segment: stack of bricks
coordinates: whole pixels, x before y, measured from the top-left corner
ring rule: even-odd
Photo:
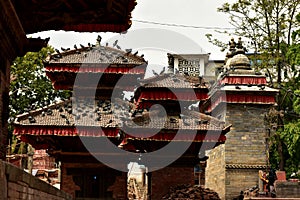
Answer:
[[[55,168],[55,159],[54,157],[50,157],[46,152],[46,150],[35,150],[33,157],[33,168],[36,169],[51,169]]]

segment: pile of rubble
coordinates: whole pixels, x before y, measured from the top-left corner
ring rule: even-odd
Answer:
[[[194,186],[187,184],[183,185],[181,185],[174,187],[172,187],[169,191],[169,193],[165,195],[162,199],[167,200],[172,200],[176,199],[181,200],[189,200],[187,199],[194,200],[220,200],[220,199],[217,193],[207,188],[204,188],[200,186]]]

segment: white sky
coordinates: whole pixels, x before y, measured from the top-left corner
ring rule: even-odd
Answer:
[[[219,48],[214,46],[208,42],[205,34],[210,33],[227,42],[231,36],[221,35],[215,32],[214,29],[204,29],[184,27],[180,27],[166,26],[154,24],[148,24],[135,21],[136,20],[150,21],[153,22],[203,27],[231,27],[228,21],[228,16],[222,13],[218,13],[216,9],[226,2],[233,2],[236,0],[158,0],[137,0],[137,4],[132,13],[132,25],[127,34],[123,35],[112,33],[82,33],[58,31],[50,31],[33,34],[33,38],[39,36],[43,38],[50,37],[49,44],[58,49],[61,47],[67,48],[68,47],[73,48],[74,44],[85,44],[90,43],[94,44],[98,35],[102,35],[102,45],[108,41],[111,47],[113,42],[117,38],[122,49],[131,48],[135,50],[139,50],[139,54],[144,54],[150,65],[159,65],[163,66],[167,65],[167,59],[165,54],[168,52],[175,53],[199,53],[203,52],[211,53],[210,60],[224,59],[225,52],[220,52]],[[189,47],[182,47],[188,45],[191,41],[200,47],[196,50]],[[126,35],[130,35],[132,33],[131,37],[127,38]],[[146,44],[143,42],[150,41]],[[158,35],[165,32],[165,34]],[[142,29],[149,28],[146,30]]]

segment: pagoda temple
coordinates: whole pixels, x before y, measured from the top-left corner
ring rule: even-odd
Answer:
[[[136,0],[78,0],[74,1],[68,0],[39,1],[29,0],[0,0],[0,6],[2,10],[0,17],[0,29],[3,30],[0,34],[1,51],[0,60],[1,67],[0,74],[0,125],[0,159],[5,160],[6,150],[8,144],[7,133],[8,135],[7,125],[8,117],[9,87],[10,67],[14,59],[18,56],[22,56],[29,51],[38,51],[43,47],[47,46],[49,38],[44,39],[38,38],[30,38],[25,35],[38,32],[52,30],[58,30],[84,32],[122,32],[127,30],[131,25],[131,13],[136,4]]]
[[[276,104],[276,97],[278,90],[268,87],[266,77],[259,72],[252,69],[249,60],[245,54],[241,39],[235,42],[233,38],[230,42],[229,48],[222,71],[219,75],[217,81],[210,91],[208,100],[203,107],[208,113],[214,113],[218,118],[223,119],[229,124],[232,124],[232,129],[227,135],[226,143],[215,148],[208,154],[209,158],[207,162],[206,175],[206,186],[216,191],[222,199],[231,199],[235,198],[245,189],[258,185],[258,171],[262,169],[266,169],[268,163],[266,137],[268,137],[264,121],[265,115],[271,107]]]
[[[194,184],[194,166],[200,162],[199,151],[204,151],[224,143],[226,139],[225,134],[229,131],[230,125],[225,126],[225,122],[199,112],[198,105],[204,103],[208,97],[208,90],[207,86],[202,78],[185,76],[177,74],[167,73],[158,74],[154,77],[147,79],[143,79],[147,63],[142,57],[127,51],[123,51],[106,46],[102,46],[100,39],[97,45],[91,45],[63,52],[58,52],[47,59],[45,63],[46,72],[56,89],[73,89],[73,97],[69,100],[60,101],[44,107],[19,116],[16,120],[14,134],[37,149],[46,149],[50,155],[61,161],[61,189],[78,198],[126,199],[127,173],[115,169],[127,169],[127,165],[130,160],[122,153],[112,151],[109,145],[109,141],[121,150],[127,152],[129,158],[149,168],[152,172],[148,173],[148,197],[154,199],[159,199],[168,191],[169,187],[185,183]],[[134,92],[133,99],[125,100],[124,91]],[[103,158],[110,160],[109,167],[101,162]],[[172,146],[171,151],[159,152],[167,146]],[[163,162],[167,166],[160,166]],[[155,108],[158,103],[161,107]],[[196,103],[196,108],[191,107]]]

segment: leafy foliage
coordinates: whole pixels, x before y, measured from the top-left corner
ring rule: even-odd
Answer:
[[[28,52],[25,56],[16,58],[11,67],[10,97],[9,112],[10,112],[9,125],[10,123],[9,130],[10,136],[12,137],[13,126],[11,124],[14,120],[17,115],[35,109],[42,107],[49,104],[57,99],[64,98],[68,98],[71,92],[65,91],[61,91],[53,89],[51,81],[46,76],[44,67],[43,62],[49,53],[54,52],[53,48],[49,47],[44,48],[38,52]],[[19,142],[13,137],[12,146],[12,153],[18,149],[20,154],[25,151],[25,146],[21,143],[18,147]]]

